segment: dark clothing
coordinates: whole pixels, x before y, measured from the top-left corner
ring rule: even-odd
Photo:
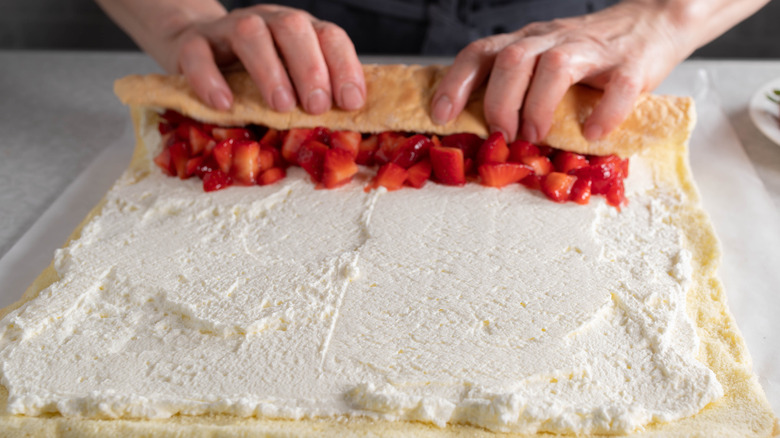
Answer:
[[[471,41],[494,34],[514,31],[530,23],[587,14],[615,3],[619,0],[278,0],[269,2],[306,10],[321,19],[333,22],[345,29],[361,54],[403,54],[454,55]],[[261,2],[237,0],[227,4],[238,7]]]

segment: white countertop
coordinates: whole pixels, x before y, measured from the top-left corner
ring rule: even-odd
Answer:
[[[0,51],[0,156],[0,308],[16,300],[30,281],[50,262],[53,250],[59,246],[127,165],[134,143],[129,111],[113,96],[112,81],[127,74],[159,72],[157,65],[143,54],[125,53]],[[776,411],[780,411],[780,321],[774,315],[780,307],[780,214],[780,148],[758,131],[748,116],[748,102],[760,86],[780,76],[780,61],[732,61],[689,61],[676,68],[658,92],[695,95],[701,120],[691,145],[692,168],[703,195],[704,205],[711,214],[725,251],[720,273],[726,285],[731,308],[755,358],[755,367]],[[368,62],[430,62],[436,59],[408,58],[364,58]],[[738,172],[732,172],[728,160],[739,160]]]

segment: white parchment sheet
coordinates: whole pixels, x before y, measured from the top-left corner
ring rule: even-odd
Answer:
[[[780,217],[722,110],[707,73],[701,70],[690,75],[674,74],[659,88],[658,92],[682,95],[695,95],[699,119],[691,143],[691,163],[706,209],[710,214],[724,248],[724,258],[719,271],[728,292],[729,305],[747,342],[754,361],[754,367],[776,413],[780,411]],[[134,141],[129,116],[127,127],[63,193],[0,261],[0,307],[8,306],[19,298],[30,283],[51,261],[54,250],[59,247],[92,207],[97,203],[129,163]]]

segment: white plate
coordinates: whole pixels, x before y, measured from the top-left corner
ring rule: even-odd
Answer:
[[[773,90],[780,90],[780,77],[761,87],[752,97],[749,106],[749,110],[750,116],[753,122],[760,131],[775,143],[780,145],[780,105],[769,100],[766,96],[770,94],[779,99],[780,97],[773,95]]]

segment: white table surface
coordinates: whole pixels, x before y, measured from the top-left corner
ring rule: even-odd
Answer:
[[[113,95],[112,81],[127,74],[156,72],[160,69],[147,57],[138,53],[52,52],[0,51],[0,242],[0,308],[16,301],[30,281],[50,262],[53,253],[125,168],[134,144],[129,113]],[[658,92],[695,95],[702,123],[697,127],[691,146],[692,169],[702,192],[705,208],[710,212],[725,250],[720,274],[726,284],[730,306],[754,356],[756,370],[776,412],[780,412],[780,320],[774,315],[780,308],[780,149],[753,126],[748,114],[748,103],[754,92],[764,84],[780,76],[780,61],[687,61],[673,71]],[[365,58],[366,62],[400,61],[392,58]],[[436,59],[399,59],[403,61],[428,62]]]

